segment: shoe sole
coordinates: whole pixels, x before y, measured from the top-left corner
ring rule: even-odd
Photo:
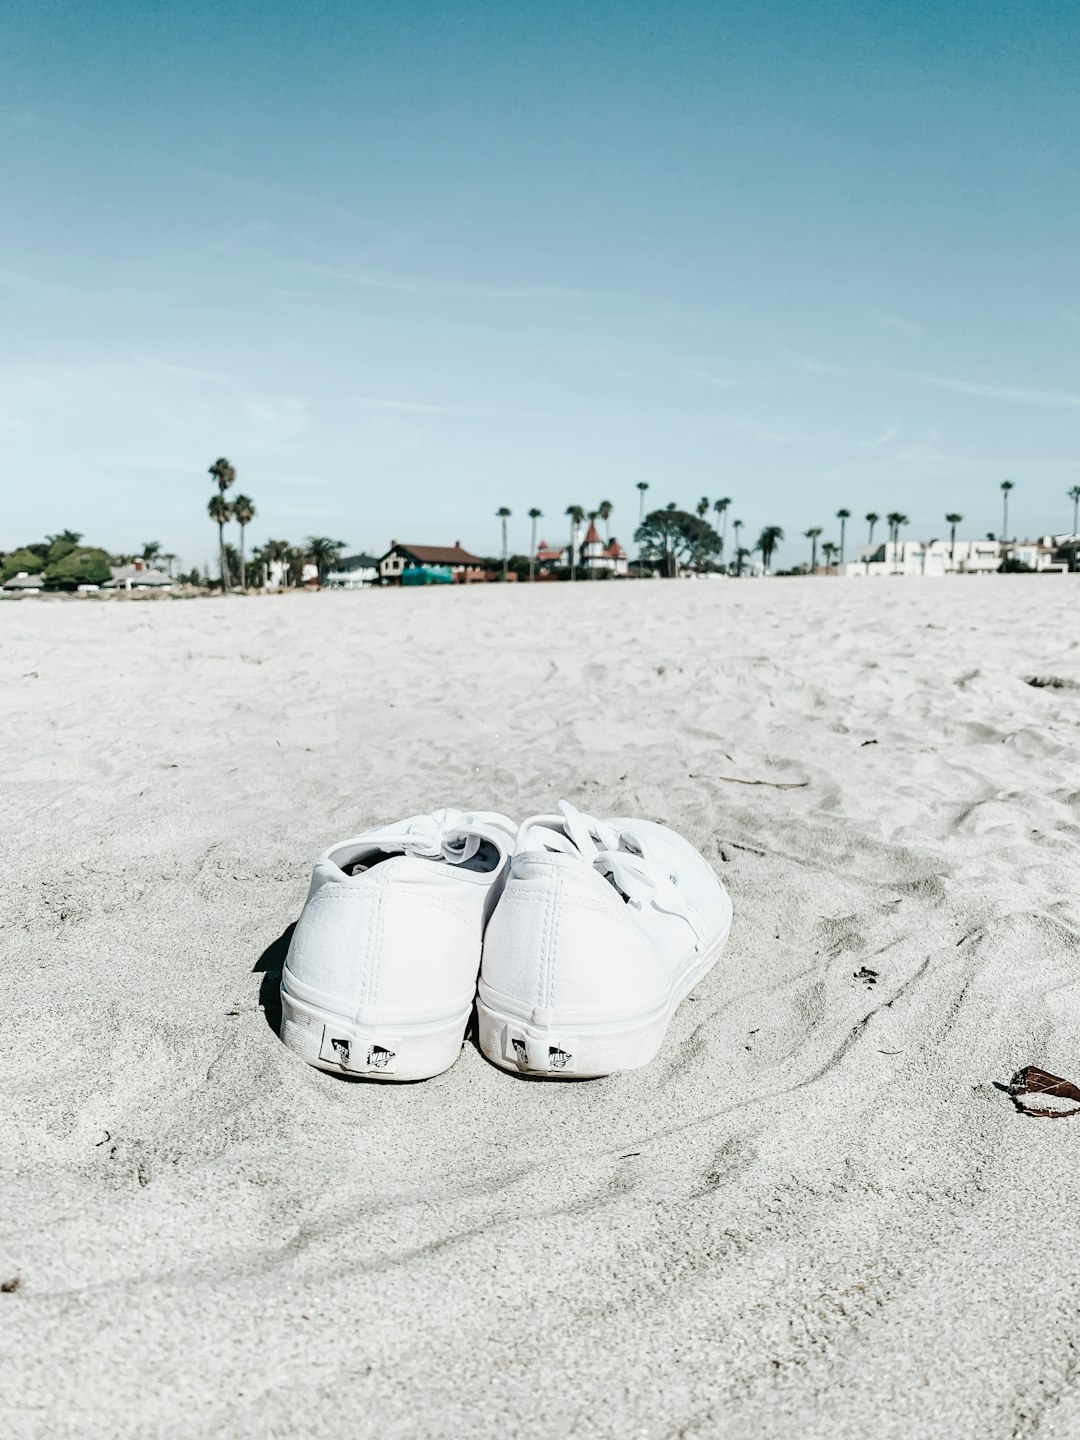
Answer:
[[[298,1000],[281,988],[282,1020],[280,1034],[282,1042],[308,1064],[323,1071],[347,1077],[398,1083],[428,1079],[447,1071],[460,1056],[470,1012],[429,1024],[367,1027],[329,1011]]]
[[[541,1025],[489,1003],[483,998],[484,988],[482,979],[477,1007],[479,1047],[488,1059],[504,1070],[537,1078],[562,1079],[597,1078],[621,1071],[642,1068],[658,1055],[675,1011],[720,958],[730,933],[732,915],[730,911],[724,926],[698,953],[685,973],[678,978],[668,1003],[660,1010],[622,1021],[589,1025],[562,1025],[555,1019]]]

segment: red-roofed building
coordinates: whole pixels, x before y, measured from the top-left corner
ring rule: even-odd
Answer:
[[[549,546],[546,540],[541,539],[535,559],[537,571],[540,575],[547,575],[555,568],[561,568],[567,564],[566,547]]]
[[[582,567],[598,572],[606,571],[614,575],[625,575],[628,571],[628,564],[625,552],[615,539],[605,544],[597,530],[595,522],[591,522],[580,547],[580,563]]]
[[[492,576],[483,560],[464,550],[459,541],[455,541],[453,546],[408,545],[392,540],[390,549],[378,562],[379,577],[383,583],[468,583],[487,581]],[[410,580],[402,582],[406,572],[419,572],[410,575]]]

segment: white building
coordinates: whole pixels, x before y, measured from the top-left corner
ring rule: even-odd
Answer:
[[[624,575],[628,573],[628,557],[615,538],[606,543],[601,539],[594,522],[590,522],[588,530],[580,547],[578,563],[581,567],[599,572],[606,571],[614,575]]]
[[[1067,560],[1061,557],[1062,537],[1044,536],[1041,540],[1003,543],[995,540],[957,540],[953,546],[948,540],[884,542],[876,545],[861,545],[858,550],[859,559],[837,568],[837,573],[852,578],[897,575],[991,574],[999,570],[1004,560],[1014,559],[1039,572],[1065,572],[1068,568]]]
[[[379,581],[379,562],[378,558],[363,554],[342,557],[326,575],[325,582],[328,587],[352,589],[369,587]]]
[[[111,578],[102,584],[101,589],[130,591],[135,590],[150,590],[169,591],[176,588],[176,583],[172,577],[164,572],[154,569],[143,559],[137,559],[129,564],[111,567]]]

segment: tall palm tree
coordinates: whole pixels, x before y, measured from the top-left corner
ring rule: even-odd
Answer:
[[[778,526],[772,525],[764,528],[759,536],[758,547],[762,555],[764,572],[768,574],[775,549],[784,539],[784,531]]]
[[[963,520],[963,515],[955,512],[950,512],[945,515],[946,522],[950,525],[950,565],[955,567],[955,542],[956,528]]]
[[[1074,485],[1066,494],[1073,501],[1073,512],[1072,533],[1075,537],[1080,531],[1080,524],[1077,523],[1080,518],[1080,485]]]
[[[537,551],[537,521],[543,516],[540,509],[533,507],[527,512],[531,522],[531,539],[529,573],[530,582],[534,582]]]
[[[346,542],[323,536],[308,536],[304,543],[305,558],[316,565],[318,572],[318,583],[320,588],[324,585],[326,569],[338,560]]]
[[[608,500],[602,500],[598,507],[598,515],[604,525],[607,542],[610,546],[611,539],[610,532],[610,518],[613,512],[613,504]]]
[[[224,498],[223,494],[213,495],[207,506],[209,517],[218,525],[219,533],[219,553],[222,593],[227,593],[228,586],[224,534],[224,526],[232,517],[232,507]]]
[[[219,489],[222,494],[235,483],[236,475],[235,469],[225,457],[219,457],[209,468],[208,472],[214,479]]]
[[[885,517],[889,526],[890,539],[893,545],[893,572],[898,573],[899,545],[899,533],[902,526],[909,523],[908,517],[899,512],[891,512]]]
[[[248,496],[237,494],[232,503],[233,514],[240,528],[239,566],[240,570],[240,586],[242,591],[246,591],[245,531],[247,526],[256,515],[256,509],[252,500]]]
[[[812,542],[812,555],[810,573],[812,574],[816,572],[817,564],[817,545],[818,539],[822,533],[822,527],[810,527],[804,534],[804,538],[809,538]]]
[[[735,519],[733,522],[733,529],[735,533],[735,544],[737,550],[740,543],[740,532],[743,526],[743,522],[739,519]]]
[[[579,505],[569,505],[564,513],[571,519],[571,532],[569,552],[570,570],[570,581],[574,580],[576,542],[578,529],[584,520],[586,511]]]
[[[721,497],[714,502],[713,508],[721,523],[719,558],[722,563],[726,541],[727,512],[732,502],[730,497]]]
[[[235,483],[236,475],[235,469],[225,457],[220,457],[209,467],[208,472],[217,484],[222,505],[228,512],[223,520],[218,521],[219,525],[219,558],[223,593],[227,593],[228,589],[226,578],[227,572],[224,545],[224,525],[231,516],[231,509],[224,501],[225,491]]]
[[[868,523],[868,545],[872,546],[875,526],[879,521],[881,517],[875,512],[868,512],[864,517]]]
[[[644,523],[645,507],[645,495],[649,487],[648,482],[637,482],[636,487],[639,492],[639,524]]]
[[[822,544],[822,550],[825,561],[826,571],[831,568],[834,555],[836,555],[838,548],[836,544],[830,541]]]
[[[750,559],[752,554],[751,550],[736,545],[736,574],[741,577],[744,567],[746,561]]]
[[[703,519],[709,511],[711,502],[707,496],[702,496],[695,507],[698,516]]]
[[[851,517],[851,512],[846,508],[840,508],[836,513],[836,517],[840,520],[841,524],[839,550],[839,562],[842,566],[844,562],[846,525],[846,520]]]
[[[1008,509],[1009,493],[1014,487],[1014,483],[1010,480],[1006,480],[1001,483],[1000,488],[1003,495],[1003,523],[1001,535],[1002,544],[1008,544]]]
[[[146,563],[151,564],[161,555],[162,548],[160,542],[152,541],[154,542],[144,542],[142,549],[142,558]]]
[[[507,520],[511,517],[512,511],[503,505],[497,510],[496,515],[501,521],[502,543],[502,578],[504,583],[506,582],[508,566]]]

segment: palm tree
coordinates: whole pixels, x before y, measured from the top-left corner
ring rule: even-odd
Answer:
[[[713,509],[721,521],[721,539],[719,557],[722,563],[726,540],[727,512],[731,504],[730,496],[717,499],[714,503]]]
[[[211,497],[207,507],[210,518],[219,526],[219,554],[222,592],[227,592],[227,572],[224,535],[224,526],[232,517],[232,507],[224,498],[223,493]]]
[[[945,514],[946,521],[950,526],[950,565],[955,566],[955,538],[957,525],[963,521],[963,515],[955,512]]]
[[[740,533],[743,523],[740,519],[735,519],[733,522],[733,527],[735,534],[735,544],[737,550],[740,543]]]
[[[840,519],[841,525],[839,551],[839,561],[842,566],[844,562],[845,544],[846,520],[850,518],[851,512],[845,508],[840,508],[836,513],[836,518]]]
[[[502,580],[506,583],[508,564],[507,520],[511,517],[512,511],[503,505],[496,511],[496,517],[501,520],[502,542]]]
[[[571,519],[571,532],[569,552],[570,572],[570,580],[574,581],[575,557],[576,541],[578,528],[584,520],[586,511],[579,505],[569,505],[564,513]]]
[[[768,574],[773,554],[778,545],[784,540],[784,531],[778,526],[772,525],[764,528],[759,536],[758,547],[762,555],[764,572]]]
[[[899,532],[901,527],[909,522],[908,518],[900,512],[891,512],[885,517],[890,528],[890,539],[893,545],[893,572],[898,573]]]
[[[1008,544],[1008,507],[1009,493],[1014,486],[1014,482],[1010,480],[1006,480],[1001,483],[1000,488],[1003,495],[1003,523],[1001,535],[1001,544]]]
[[[872,546],[875,526],[879,521],[881,517],[875,512],[868,512],[865,517],[869,527],[868,538],[868,545]]]
[[[822,543],[822,550],[825,560],[826,570],[831,569],[833,557],[837,552],[838,548],[832,541]]]
[[[218,509],[227,511],[223,520],[218,520],[219,528],[219,555],[223,593],[227,593],[223,526],[231,516],[231,510],[224,501],[224,492],[234,484],[236,477],[236,470],[225,457],[219,457],[209,468],[208,473],[214,478],[219,490],[219,498],[223,505]]]
[[[143,542],[142,558],[146,563],[151,564],[159,557],[162,548],[160,542]]]
[[[338,560],[346,542],[323,536],[308,536],[304,543],[304,557],[316,565],[318,572],[318,583],[321,588],[324,583],[326,569]]]
[[[639,524],[644,523],[645,507],[645,494],[649,487],[648,482],[637,482],[636,487],[639,492],[640,501],[639,506]]]
[[[171,579],[173,575],[173,567],[177,557],[174,553],[165,552],[160,555],[160,559],[166,564],[168,573]]]
[[[703,519],[707,514],[710,508],[710,499],[706,496],[702,496],[696,507],[696,512],[699,517]]]
[[[751,558],[752,553],[749,549],[736,545],[736,574],[741,577],[745,562]]]
[[[537,552],[537,521],[543,516],[540,509],[533,507],[527,512],[531,522],[531,539],[529,573],[530,583],[535,581],[535,568]]]
[[[1073,512],[1072,535],[1076,536],[1078,532],[1078,520],[1080,520],[1080,485],[1074,485],[1066,494],[1073,501]]]
[[[822,527],[810,527],[804,534],[804,538],[809,538],[812,542],[812,557],[810,571],[811,575],[816,572],[817,564],[817,543],[818,539],[822,533]]]
[[[605,527],[605,533],[608,545],[611,543],[610,526],[610,518],[613,512],[613,503],[607,500],[602,500],[598,507],[598,515]]]
[[[249,497],[237,494],[232,503],[233,514],[240,527],[239,565],[240,571],[240,586],[242,591],[246,591],[245,531],[246,527],[256,515],[255,505]]]

